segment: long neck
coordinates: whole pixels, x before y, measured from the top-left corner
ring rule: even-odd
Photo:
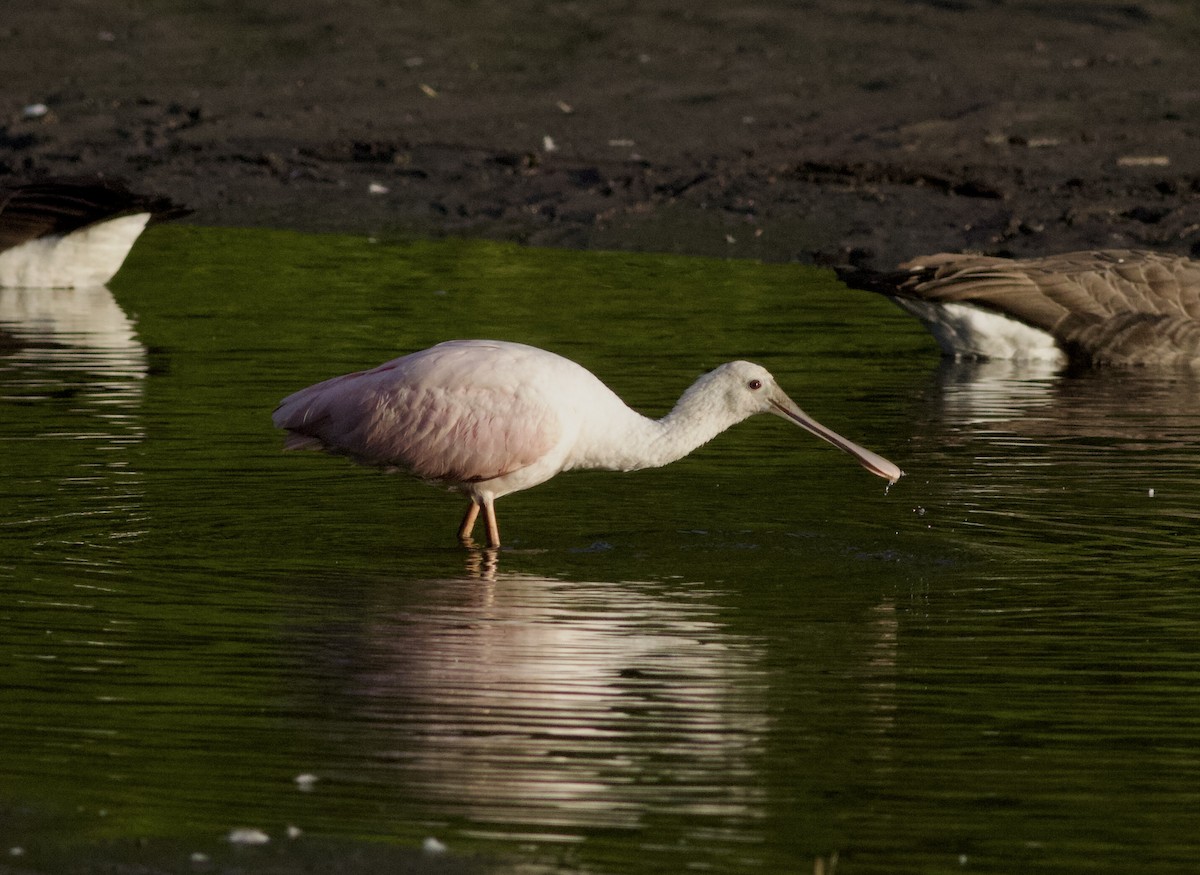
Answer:
[[[679,400],[670,413],[656,420],[642,415],[623,405],[620,414],[610,411],[602,427],[594,430],[577,459],[576,467],[627,471],[664,466],[683,457],[738,422],[741,418],[713,402],[712,396],[697,389],[694,384]]]

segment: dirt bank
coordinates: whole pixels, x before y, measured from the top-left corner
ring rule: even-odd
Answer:
[[[557,246],[661,249],[777,260],[856,260],[879,266],[939,248],[1034,254],[1088,246],[1141,246],[1200,254],[1200,11],[1190,0],[873,0],[594,3],[480,2],[158,0],[150,3],[53,0],[9,8],[0,26],[0,173],[10,176],[107,172],[189,203],[196,222],[380,233],[473,234]]]

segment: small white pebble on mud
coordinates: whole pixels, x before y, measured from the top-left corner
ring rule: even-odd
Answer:
[[[420,89],[427,97],[434,98],[438,98],[438,92],[431,86],[425,83],[418,84]]]
[[[436,854],[444,853],[447,849],[446,845],[434,837],[427,837],[424,841],[422,847],[425,853]]]
[[[309,773],[303,773],[294,777],[294,781],[298,788],[303,791],[311,791],[319,779],[316,775]]]
[[[558,109],[565,114],[570,114],[574,112],[573,106],[565,101],[560,100],[555,103]]]
[[[1126,168],[1131,167],[1164,167],[1169,166],[1171,162],[1169,156],[1157,155],[1129,155],[1119,157],[1116,162],[1118,167]]]
[[[287,838],[294,840],[300,837],[303,833],[302,829],[294,825],[288,825],[286,829]]]
[[[17,846],[13,846],[15,847],[10,847],[8,852],[11,857],[18,857],[23,856],[25,852],[23,847]]]
[[[544,135],[542,142],[542,147],[545,152],[550,153],[557,151],[558,147],[553,138],[548,135]]]
[[[23,117],[27,119],[34,119],[44,117],[49,111],[48,105],[42,103],[35,103],[23,107]]]
[[[1152,498],[1155,497],[1155,489],[1151,487],[1148,491],[1148,497]]]
[[[371,182],[368,187],[368,193],[372,195],[380,195],[387,194],[390,190],[388,187],[377,182]]]
[[[195,865],[203,865],[208,863],[210,859],[208,855],[202,852],[193,852],[190,856],[190,862]]]
[[[269,835],[261,830],[253,828],[234,828],[228,835],[227,839],[231,844],[240,845],[261,845],[269,843],[270,839]]]

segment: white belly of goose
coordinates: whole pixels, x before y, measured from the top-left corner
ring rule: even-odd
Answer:
[[[1019,361],[1033,361],[1065,364],[1068,359],[1051,334],[994,311],[963,303],[933,303],[905,298],[893,298],[896,303],[919,319],[931,333],[945,354],[960,358],[999,359]]]
[[[106,284],[119,269],[150,218],[150,213],[139,213],[99,222],[67,234],[41,237],[0,252],[0,287],[19,288],[66,288],[87,287]]]

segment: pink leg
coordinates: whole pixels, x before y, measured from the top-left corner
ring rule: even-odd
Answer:
[[[470,542],[473,529],[475,525],[480,509],[480,505],[472,501],[469,506],[458,531],[458,536],[460,541],[466,543]]]
[[[483,506],[488,534],[488,541],[487,546],[490,548],[498,548],[500,545],[500,539],[498,525],[493,500],[489,497],[484,497]]]

